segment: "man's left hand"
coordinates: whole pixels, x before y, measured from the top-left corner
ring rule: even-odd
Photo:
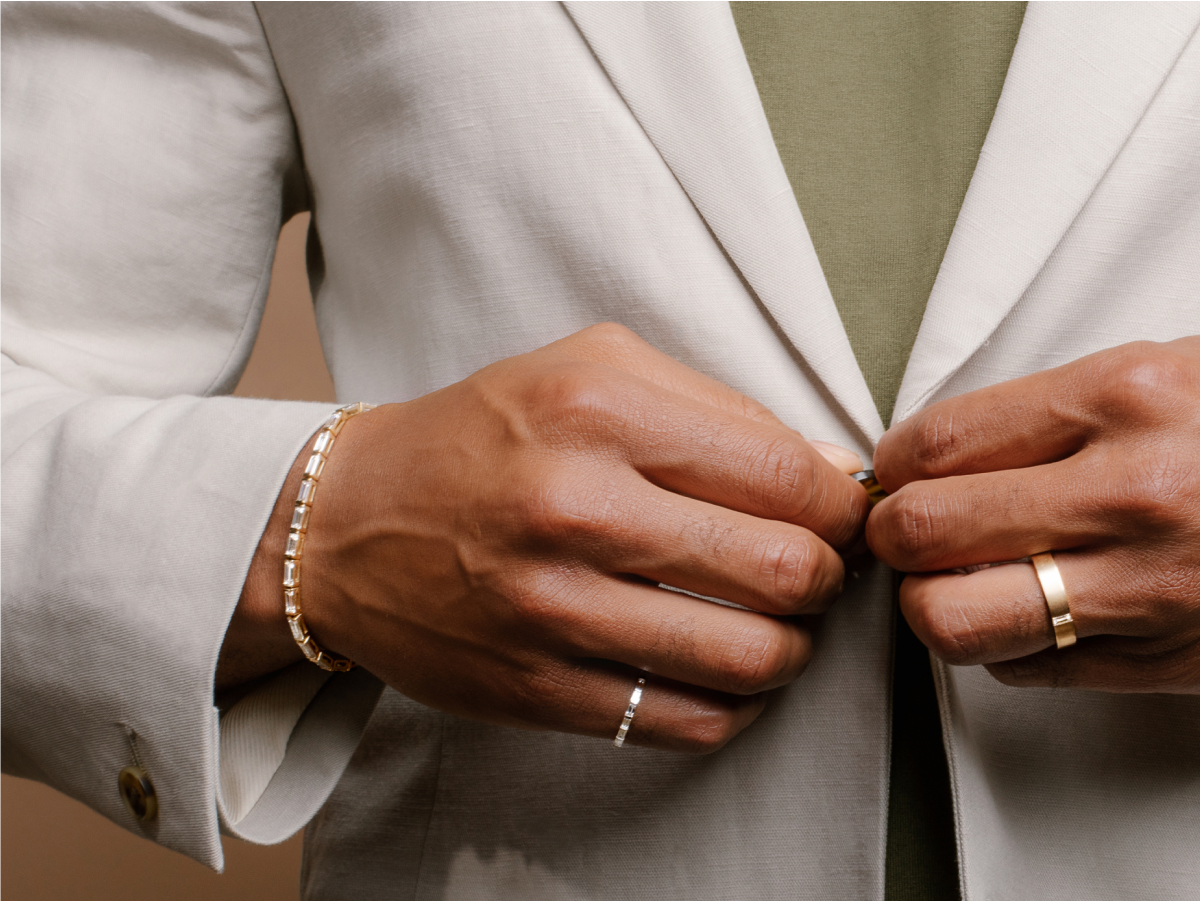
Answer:
[[[1068,686],[1118,692],[1200,693],[1200,336],[1163,344],[1135,343],[1100,352],[1060,367],[940,402],[896,426],[884,436],[873,461],[881,485],[892,494],[872,510],[865,533],[876,557],[909,574],[901,587],[900,607],[917,636],[941,658],[954,665],[984,664],[999,681],[1013,686]],[[1068,596],[1080,643],[1057,651],[1047,606],[1031,564],[996,566],[961,576],[946,570],[1012,560],[1053,550]]]

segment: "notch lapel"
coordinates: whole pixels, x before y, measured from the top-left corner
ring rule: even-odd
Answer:
[[[871,447],[884,429],[848,340],[776,148],[727,3],[681,3],[567,2],[563,4],[615,87],[775,326],[787,338],[811,378],[819,382]]]
[[[1030,3],[999,103],[937,278],[900,391],[893,421],[898,422],[918,411],[983,344],[1025,292],[1083,208],[1148,107],[1200,21],[1200,3]]]

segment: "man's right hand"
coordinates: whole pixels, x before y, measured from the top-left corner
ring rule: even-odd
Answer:
[[[348,656],[406,695],[435,708],[487,722],[611,738],[615,734],[640,669],[649,676],[629,742],[676,751],[707,752],[721,747],[762,712],[765,692],[796,679],[810,659],[811,637],[795,615],[819,613],[840,593],[844,570],[838,552],[858,540],[869,507],[863,489],[845,474],[862,467],[853,453],[808,443],[759,404],[663,355],[620,326],[595,326],[532,353],[501,361],[452,386],[410,402],[383,406],[348,422],[330,456],[311,515],[303,564],[303,610],[314,637],[328,652]],[[236,682],[286,663],[280,575],[283,544],[305,452],[280,495],[223,650],[218,684]],[[657,587],[661,583],[734,602],[751,610],[723,606]]]

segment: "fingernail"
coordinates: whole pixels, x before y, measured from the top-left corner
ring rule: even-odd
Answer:
[[[814,440],[809,443],[829,462],[843,472],[850,474],[863,470],[860,456],[852,451],[830,443]]]

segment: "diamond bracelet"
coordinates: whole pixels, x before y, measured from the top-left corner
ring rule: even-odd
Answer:
[[[310,515],[318,483],[336,438],[347,421],[353,416],[373,409],[374,405],[358,403],[341,407],[333,413],[318,432],[312,448],[312,454],[307,463],[292,517],[285,553],[283,569],[283,587],[285,602],[285,613],[292,636],[307,659],[322,669],[331,672],[347,672],[357,665],[347,658],[334,658],[319,647],[307,627],[300,606],[301,580],[301,562]]]

